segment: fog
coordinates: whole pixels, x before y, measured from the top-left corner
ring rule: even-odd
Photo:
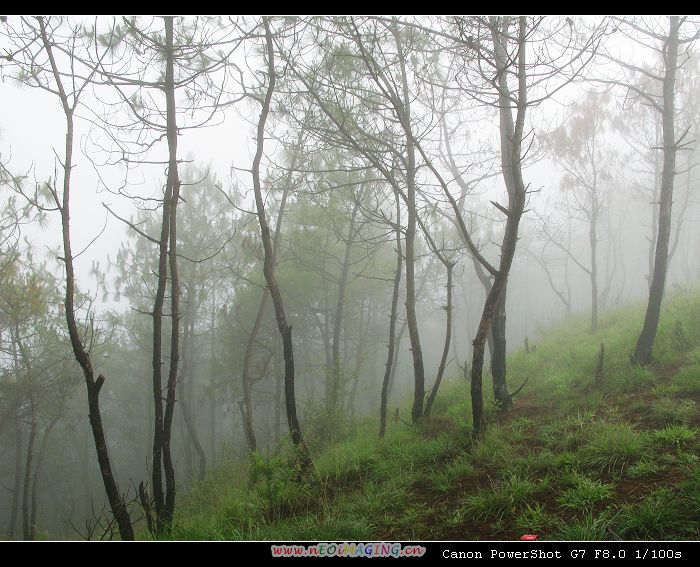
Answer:
[[[161,534],[192,486],[216,472],[240,476],[251,455],[296,454],[302,475],[319,451],[368,424],[390,428],[428,420],[435,381],[471,383],[472,412],[478,408],[473,384],[482,385],[487,405],[515,403],[509,395],[531,376],[492,373],[505,353],[535,348],[540,338],[571,319],[588,322],[594,334],[608,311],[639,303],[653,313],[655,301],[694,286],[700,276],[698,176],[698,22],[690,18],[325,17],[41,18],[9,16],[0,22],[0,279],[0,483],[0,534],[8,539],[128,538],[127,520],[142,534],[151,515]],[[95,428],[97,406],[114,484],[110,497]],[[471,413],[463,418],[480,434],[482,417]],[[72,165],[67,168],[67,122],[71,122]],[[448,307],[446,263],[454,274]],[[451,336],[445,345],[448,310]],[[641,344],[634,356],[644,364]]]

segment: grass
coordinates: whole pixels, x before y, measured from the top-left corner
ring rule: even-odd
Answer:
[[[539,479],[535,480],[514,475],[510,475],[506,480],[499,482],[492,482],[491,486],[466,497],[457,512],[458,518],[474,521],[493,519],[499,520],[505,515],[516,511],[530,500],[533,495],[543,490],[549,482],[545,479]]]
[[[582,462],[585,466],[593,470],[611,472],[616,470],[620,471],[639,460],[645,454],[647,446],[646,436],[635,430],[632,425],[625,423],[596,422],[586,434],[587,439],[581,450]]]
[[[515,352],[508,359],[508,374],[511,385],[531,378],[508,416],[495,411],[489,387],[484,386],[489,427],[480,441],[471,438],[469,387],[461,377],[446,378],[433,408],[432,420],[419,426],[390,422],[385,439],[378,439],[376,419],[342,423],[333,435],[323,433],[334,424],[312,414],[314,434],[309,437],[317,480],[301,484],[289,471],[290,447],[269,458],[257,455],[242,463],[232,459],[210,472],[207,479],[179,492],[172,539],[378,540],[383,539],[515,539],[524,533],[538,533],[542,539],[590,540],[609,539],[699,539],[700,535],[700,473],[698,468],[700,373],[700,339],[700,293],[691,293],[667,299],[655,349],[656,362],[648,368],[633,368],[628,361],[644,314],[642,306],[630,307],[602,315],[599,333],[590,335],[585,317],[573,318],[538,340],[536,353]],[[600,341],[606,346],[605,385],[594,384],[595,367]]]
[[[576,510],[588,510],[600,502],[609,499],[613,493],[614,486],[580,474],[574,474],[572,477],[572,487],[562,492],[558,498],[558,502],[561,507]]]

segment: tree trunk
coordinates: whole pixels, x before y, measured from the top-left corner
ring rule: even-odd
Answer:
[[[506,301],[507,285],[504,286],[499,298],[497,309],[492,325],[492,330],[491,334],[492,338],[491,363],[494,397],[496,403],[501,410],[509,410],[512,406],[512,398],[507,388],[506,369],[506,352],[507,348],[506,339]]]
[[[171,188],[172,200],[170,210],[168,259],[170,272],[171,337],[170,344],[170,357],[163,431],[163,461],[166,485],[165,502],[162,520],[165,530],[170,530],[175,507],[176,484],[171,449],[172,426],[176,397],[176,391],[178,372],[180,327],[180,312],[179,308],[180,290],[178,267],[177,236],[177,210],[180,197],[180,182],[178,172],[177,145],[178,132],[176,118],[175,82],[174,69],[174,45],[173,30],[174,16],[165,17],[166,55],[165,89],[167,112],[167,137],[169,154],[168,175],[168,184]]]
[[[20,492],[22,488],[22,469],[21,465],[22,457],[22,440],[19,407],[14,407],[14,431],[15,435],[14,468],[14,478],[12,496],[7,534],[10,540],[14,539],[20,500]]]
[[[591,253],[591,267],[590,271],[591,293],[591,333],[597,332],[598,328],[599,295],[598,290],[598,277],[597,254],[597,226],[598,222],[597,205],[596,199],[594,199],[593,208],[589,228],[589,238]]]
[[[411,99],[405,65],[405,61],[402,54],[402,43],[398,32],[395,27],[393,31],[398,51],[402,85],[404,122],[403,127],[407,135],[406,151],[407,157],[406,183],[407,187],[407,224],[405,242],[406,252],[405,256],[406,270],[406,319],[410,338],[414,372],[414,397],[412,409],[412,423],[418,423],[423,417],[425,389],[424,365],[416,312],[415,269],[415,248],[417,217],[416,200],[416,169],[415,142],[410,128],[411,120],[410,101]]]
[[[396,344],[395,335],[402,270],[403,258],[401,240],[400,205],[399,195],[395,194],[397,215],[395,231],[397,262],[394,280],[389,325],[389,333],[387,357],[382,385],[380,407],[380,418],[379,437],[383,439],[386,429],[388,400],[390,381],[393,371],[396,365],[395,356]]]
[[[53,49],[47,35],[43,19],[39,18],[42,42],[47,53],[66,119],[65,152],[63,163],[63,189],[62,200],[55,195],[61,214],[62,236],[66,274],[65,313],[69,335],[74,356],[81,367],[85,378],[88,397],[89,417],[94,439],[99,466],[111,510],[117,523],[122,540],[134,540],[134,535],[130,516],[118,489],[112,470],[103,429],[99,404],[99,393],[105,379],[102,374],[95,379],[90,357],[84,346],[76,321],[74,304],[75,282],[73,259],[70,235],[70,201],[71,175],[73,166],[74,108],[70,104],[62,83],[62,76],[57,67],[53,54]]]
[[[494,48],[494,62],[497,70],[498,86],[500,137],[503,176],[508,195],[507,219],[501,249],[501,256],[498,270],[494,277],[493,284],[485,302],[474,343],[471,382],[472,415],[475,435],[480,438],[485,429],[482,388],[484,349],[488,334],[497,311],[501,294],[505,289],[517,245],[519,222],[524,210],[527,191],[522,178],[521,161],[521,147],[527,102],[526,91],[526,17],[519,17],[518,42],[518,59],[515,63],[508,58],[505,42],[509,36],[506,30],[499,29],[500,23],[497,18],[492,17],[492,36]],[[518,79],[517,104],[517,117],[514,123],[511,107],[513,103],[505,71],[507,66],[512,64],[516,66]]]
[[[34,469],[32,481],[31,496],[30,524],[30,540],[34,540],[36,536],[37,517],[38,509],[37,501],[38,499],[38,484],[39,476],[48,438],[51,432],[59,420],[61,414],[57,414],[51,421],[45,429],[40,449],[37,455],[36,462]]]
[[[329,416],[333,416],[339,405],[342,405],[341,394],[342,390],[340,344],[346,290],[351,258],[352,248],[355,236],[355,223],[360,204],[358,199],[355,203],[352,212],[345,242],[345,248],[338,288],[338,292],[333,321],[332,354],[332,375],[331,390],[326,395],[326,409]]]
[[[269,114],[276,81],[273,42],[269,18],[263,17],[265,32],[267,59],[268,83],[257,127],[257,136],[256,151],[252,168],[253,186],[257,211],[264,251],[264,262],[263,271],[274,306],[277,325],[282,339],[285,374],[284,386],[287,421],[293,445],[297,451],[299,467],[302,474],[313,474],[313,464],[306,446],[297,415],[295,393],[295,371],[292,332],[292,327],[287,322],[282,297],[274,273],[274,255],[262,192],[260,176],[260,165],[263,155],[266,120]]]
[[[435,383],[431,391],[427,401],[424,413],[425,417],[429,417],[435,399],[444,374],[445,369],[450,348],[451,335],[452,331],[452,302],[453,272],[454,264],[449,264],[446,266],[447,274],[447,293],[446,318],[446,327],[445,338],[442,355],[439,366]]]
[[[643,326],[637,342],[635,351],[632,357],[632,363],[640,365],[648,365],[652,360],[652,350],[656,335],[660,318],[660,311],[663,298],[668,264],[669,245],[672,217],[671,213],[674,183],[676,154],[675,123],[675,82],[678,54],[679,16],[670,16],[670,32],[664,50],[665,73],[663,83],[663,164],[659,205],[659,227],[648,303]]]
[[[250,451],[256,451],[257,445],[253,423],[252,382],[250,375],[250,369],[256,340],[259,333],[267,306],[269,292],[266,287],[263,291],[253,327],[247,341],[242,370],[242,382],[244,397],[244,403],[242,411],[244,433]],[[273,255],[276,262],[282,224],[286,204],[291,186],[292,172],[296,166],[299,152],[298,148],[302,141],[303,127],[300,132],[290,165],[290,171],[285,175],[284,188],[280,203],[273,241]]]
[[[37,425],[35,405],[33,393],[29,392],[30,412],[30,426],[26,454],[23,485],[22,500],[23,536],[23,540],[30,541],[34,539],[34,531],[30,516],[30,508],[31,484],[33,466],[34,452],[34,445],[36,437]],[[29,387],[31,390],[31,383]]]
[[[188,391],[192,376],[192,364],[195,351],[194,344],[195,300],[192,279],[187,286],[187,305],[185,311],[185,317],[182,349],[184,354],[181,375],[177,385],[183,414],[183,418],[188,436],[187,448],[191,442],[197,455],[198,463],[198,479],[203,480],[206,469],[206,455],[199,438],[192,415],[191,406],[191,400]]]

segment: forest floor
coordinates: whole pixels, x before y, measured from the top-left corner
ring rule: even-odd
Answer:
[[[575,318],[545,334],[534,352],[514,352],[508,359],[508,381],[514,387],[530,378],[510,412],[499,412],[490,400],[488,432],[480,442],[471,441],[469,386],[461,379],[446,383],[436,399],[431,420],[417,427],[390,420],[386,437],[378,440],[376,419],[345,427],[337,440],[321,448],[310,427],[317,480],[302,484],[293,477],[285,453],[272,457],[252,456],[248,463],[231,463],[213,471],[206,480],[191,487],[180,501],[171,538],[178,539],[332,540],[513,540],[531,532],[543,539],[576,540],[629,539],[700,539],[700,411],[700,293],[674,293],[666,300],[654,352],[656,362],[649,368],[633,368],[629,361],[643,317],[643,307],[636,306],[604,314],[597,334],[590,333],[586,319]],[[599,344],[605,343],[605,376],[602,385],[595,380]]]

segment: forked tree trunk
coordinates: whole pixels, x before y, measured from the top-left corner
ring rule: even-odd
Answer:
[[[518,58],[516,63],[508,58],[505,44],[510,36],[508,30],[500,29],[501,24],[497,18],[491,17],[494,62],[497,71],[498,85],[501,157],[504,180],[508,194],[508,208],[504,210],[507,218],[501,249],[501,256],[498,270],[494,277],[493,284],[485,302],[481,318],[474,342],[471,382],[472,415],[475,435],[479,437],[484,433],[485,425],[482,386],[484,351],[486,340],[499,307],[500,295],[504,292],[517,245],[519,223],[524,210],[527,191],[522,178],[521,161],[521,148],[527,103],[526,90],[526,18],[521,16],[518,21]],[[511,64],[516,66],[518,79],[517,102],[517,117],[514,122],[511,108],[513,102],[505,70]]]

